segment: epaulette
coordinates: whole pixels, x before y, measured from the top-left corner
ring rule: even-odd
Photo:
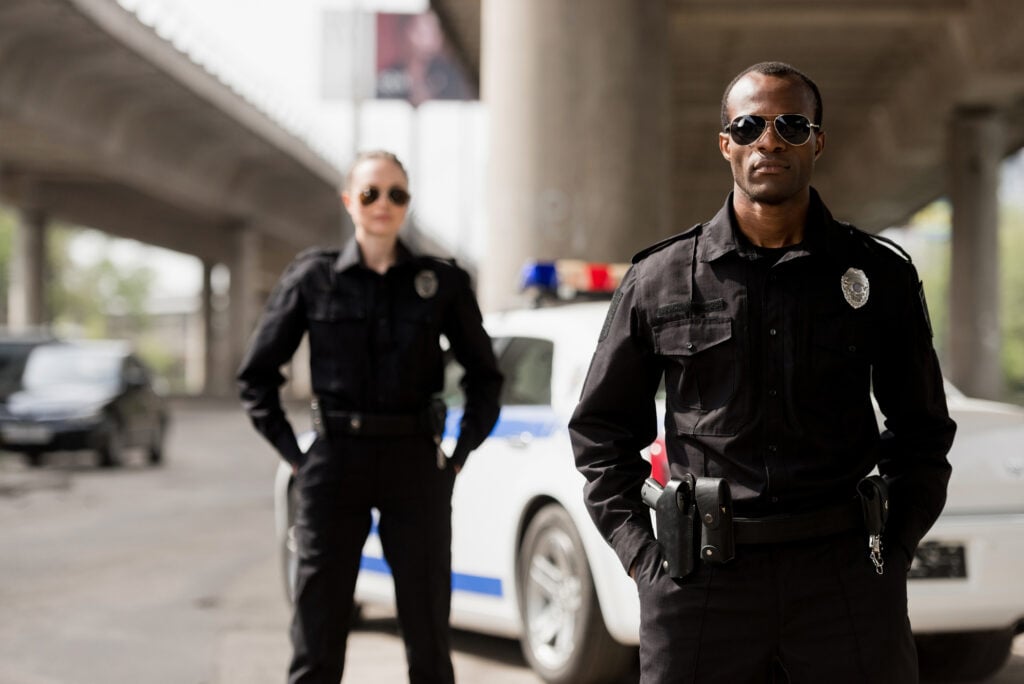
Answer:
[[[453,257],[444,257],[433,255],[426,254],[428,255],[421,255],[420,258],[432,261],[438,262],[447,266],[457,267],[456,259]]]
[[[298,262],[317,257],[327,257],[331,259],[337,259],[340,254],[341,249],[335,248],[310,247],[297,254],[293,261]]]
[[[913,263],[910,254],[901,246],[892,239],[879,235],[866,232],[846,222],[839,221],[840,225],[850,230],[851,234],[857,235],[871,244],[879,246],[901,257],[907,263]]]
[[[638,252],[632,257],[631,262],[635,264],[652,254],[682,239],[695,236],[697,231],[703,224],[698,223],[688,229],[649,246]]]

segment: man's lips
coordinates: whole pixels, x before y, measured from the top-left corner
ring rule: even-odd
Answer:
[[[779,160],[763,160],[756,162],[753,166],[753,171],[756,173],[762,173],[771,174],[784,172],[790,167],[785,163]]]

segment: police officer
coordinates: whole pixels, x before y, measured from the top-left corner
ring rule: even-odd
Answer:
[[[594,520],[637,585],[641,604],[641,682],[917,682],[916,656],[907,613],[906,574],[916,546],[943,508],[950,469],[946,456],[954,435],[918,277],[907,256],[832,216],[810,183],[813,166],[825,147],[820,93],[813,81],[791,66],[773,61],[746,68],[724,91],[719,147],[733,174],[733,191],[715,217],[639,253],[614,298],[570,429],[578,468],[586,476],[585,499]],[[651,469],[638,452],[657,436],[654,396],[663,378],[666,392],[665,440],[677,507],[685,512],[675,529],[653,531],[650,511],[642,502],[640,490]],[[872,390],[885,417],[886,432],[880,436],[871,401]],[[876,466],[883,478],[865,480]]]
[[[271,295],[238,374],[241,399],[256,428],[296,470],[299,493],[297,528],[299,562],[291,636],[293,648],[289,683],[338,683],[342,675],[348,626],[363,545],[371,526],[371,506],[380,510],[378,533],[395,582],[397,609],[408,662],[409,680],[414,683],[446,683],[454,681],[449,645],[451,496],[454,479],[470,452],[484,440],[496,421],[502,379],[466,272],[450,261],[414,254],[398,236],[410,198],[407,173],[395,155],[377,150],[358,155],[340,196],[355,225],[355,236],[340,250],[309,250],[296,257]],[[317,439],[307,454],[302,453],[280,403],[281,368],[308,332]],[[465,372],[462,383],[466,401],[457,442],[449,458],[440,449],[445,411],[434,398],[442,389],[444,378],[443,334]]]

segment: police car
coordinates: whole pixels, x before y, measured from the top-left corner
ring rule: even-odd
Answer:
[[[545,682],[561,684],[616,681],[634,665],[639,629],[637,589],[591,521],[582,500],[583,479],[574,466],[567,425],[577,400],[608,305],[606,301],[567,304],[488,315],[485,322],[505,377],[501,416],[489,439],[473,454],[457,479],[453,497],[452,626],[520,640],[527,661]],[[950,457],[954,470],[946,510],[919,549],[911,573],[908,601],[924,673],[939,672],[945,678],[982,678],[999,669],[1008,658],[1014,636],[1024,625],[1024,588],[1018,576],[1024,560],[1024,410],[1007,405],[968,399],[950,386],[947,399],[959,429]],[[536,266],[527,281],[541,290],[557,290],[565,297],[595,290],[610,293],[626,267],[561,262]],[[361,604],[393,604],[394,594],[389,570],[374,529],[364,548],[356,599]],[[275,510],[286,587],[290,593],[295,571],[295,548],[292,530],[295,505],[290,468],[282,464],[275,483]],[[446,445],[450,453],[460,413],[458,392],[450,394]],[[664,481],[666,468],[660,439],[648,449],[653,474]],[[456,388],[460,370],[452,365],[449,384]]]

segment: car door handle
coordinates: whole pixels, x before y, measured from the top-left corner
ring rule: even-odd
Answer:
[[[510,447],[521,449],[529,446],[533,439],[533,434],[529,432],[522,432],[517,434],[508,436],[506,440]]]

